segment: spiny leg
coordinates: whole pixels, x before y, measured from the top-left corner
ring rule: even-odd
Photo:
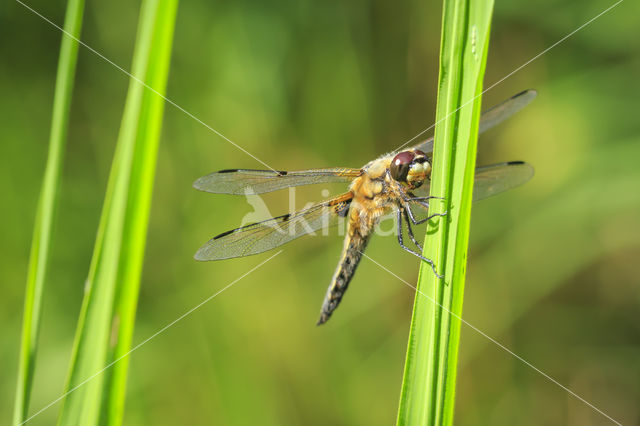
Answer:
[[[408,234],[413,243],[417,246],[421,253],[423,251],[423,247],[422,246],[416,239],[413,233],[413,232],[407,211],[403,209],[403,214],[405,221],[407,225]]]
[[[417,197],[409,192],[403,197],[405,202],[404,206],[408,212],[410,220],[416,225],[419,225],[435,217],[440,216],[446,216],[447,212],[435,214],[429,216],[423,219],[418,220],[414,218],[413,212],[410,207],[410,203],[416,203],[422,206],[428,211],[430,207],[428,200],[435,199],[443,200],[446,198],[433,196],[421,197]]]
[[[431,199],[438,199],[442,200],[445,198],[441,197],[430,196],[424,197],[415,197],[412,193],[408,193],[409,196],[408,196],[404,198],[405,202],[414,202],[419,204],[426,208],[428,211],[429,207],[429,203],[427,201]]]
[[[406,251],[416,256],[422,260],[426,262],[431,266],[434,273],[438,278],[443,278],[443,276],[437,273],[436,268],[434,262],[430,259],[426,258],[419,253],[409,248],[405,245],[403,241],[402,228],[402,213],[400,209],[398,209],[397,217],[398,221],[398,231],[397,235],[398,237],[398,241],[401,247]]]
[[[417,220],[413,215],[413,213],[409,206],[407,204],[407,208],[405,209],[407,213],[409,218],[414,225],[420,225],[435,217],[442,216],[446,216],[448,212],[441,213],[437,213],[427,216],[426,218]]]
[[[408,199],[407,202],[414,202],[422,206],[427,210],[429,210],[430,206],[428,202],[423,201],[419,200],[416,200]]]
[[[410,201],[427,201],[431,199],[437,199],[444,200],[444,197],[429,196],[425,197],[417,197],[413,196],[413,193],[409,193],[410,197],[409,197],[405,200]]]

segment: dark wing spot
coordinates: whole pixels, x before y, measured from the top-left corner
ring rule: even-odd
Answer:
[[[234,229],[235,230],[230,230],[222,233],[218,235],[213,238],[215,240],[230,234],[234,232],[236,230]]]
[[[270,173],[273,171],[271,170],[249,169],[225,169],[217,172],[218,173],[224,173],[245,172],[257,172],[266,173],[264,172]],[[283,171],[276,171],[275,173],[279,176],[283,176],[287,174],[289,172]]]
[[[288,172],[286,171],[278,171],[277,174],[278,172],[278,176],[284,176],[288,174]]]
[[[286,214],[284,215],[283,215],[279,217],[283,222],[288,220],[291,216],[291,214]]]
[[[510,161],[506,163],[509,165],[520,165],[525,164],[524,161]]]

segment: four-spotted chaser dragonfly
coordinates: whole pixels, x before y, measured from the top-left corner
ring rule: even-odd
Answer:
[[[214,237],[197,251],[195,259],[203,261],[218,260],[257,254],[272,249],[302,236],[337,224],[342,217],[348,222],[343,252],[324,300],[318,325],[328,320],[340,302],[351,280],[375,226],[383,216],[393,212],[397,215],[397,239],[403,249],[429,263],[437,275],[434,263],[421,255],[422,247],[413,234],[412,225],[420,225],[436,215],[419,218],[414,210],[428,213],[428,207],[433,139],[432,137],[407,150],[388,153],[360,168],[331,168],[300,171],[286,171],[235,169],[222,170],[199,178],[193,185],[196,189],[216,194],[254,195],[300,185],[341,182],[350,183],[348,192],[300,211],[276,217],[228,231]],[[474,201],[488,197],[525,183],[533,176],[533,167],[523,162],[508,162],[476,168],[473,193]],[[479,123],[479,133],[488,130],[524,107],[536,97],[536,91],[530,90],[520,93],[484,112]],[[406,224],[408,237],[418,250],[406,246],[403,235],[403,223]]]

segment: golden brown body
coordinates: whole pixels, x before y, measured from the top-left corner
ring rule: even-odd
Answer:
[[[318,325],[322,324],[327,321],[340,302],[353,276],[374,228],[382,217],[394,210],[402,207],[406,192],[406,187],[394,179],[389,172],[393,156],[386,155],[369,163],[363,168],[360,176],[354,179],[350,187],[350,193],[353,197],[350,205],[348,227],[344,245],[340,260],[329,287],[324,300]],[[426,173],[421,173],[421,176],[412,176],[424,181]]]
[[[422,247],[413,234],[412,225],[421,225],[434,216],[444,216],[446,212],[416,218],[412,211],[412,206],[429,212],[429,179],[434,141],[432,137],[409,149],[380,157],[360,169],[339,167],[293,171],[242,169],[226,169],[203,176],[194,182],[194,188],[216,194],[254,195],[297,186],[325,183],[352,183],[348,192],[300,211],[286,214],[224,232],[212,238],[197,251],[194,258],[201,261],[219,260],[258,254],[282,245],[302,236],[339,224],[343,218],[348,217],[348,230],[339,264],[325,298],[319,324],[326,322],[338,305],[353,275],[373,229],[383,215],[395,210],[397,221],[397,239],[401,248],[431,265],[434,273],[439,276],[433,261],[421,255]],[[476,168],[473,195],[474,201],[491,196],[522,184],[531,178],[533,170],[529,164],[515,161]],[[488,130],[520,110],[535,98],[536,92],[528,89],[483,112],[480,119],[479,132]],[[405,244],[403,234],[405,229],[415,249]]]

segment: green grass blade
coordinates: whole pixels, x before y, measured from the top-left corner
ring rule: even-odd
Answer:
[[[47,269],[56,204],[67,134],[71,102],[77,62],[78,44],[73,38],[62,35],[61,46],[57,72],[49,142],[49,151],[40,196],[38,203],[30,256],[26,289],[20,358],[13,419],[14,424],[21,424],[27,417],[35,364],[41,312],[41,305]],[[64,25],[64,31],[76,38],[80,37],[84,5],[84,0],[68,0]]]
[[[105,367],[129,350],[133,329],[144,251],[164,101],[158,94],[147,89],[137,80],[131,79],[110,176],[77,332],[66,391],[71,391],[64,400],[59,419],[60,425],[94,425],[99,423],[120,424],[123,410],[127,365],[125,358],[103,373],[97,374]],[[159,93],[165,92],[177,6],[177,0],[145,0],[142,5],[134,54],[132,74]]]
[[[130,194],[129,207],[131,218],[125,231],[128,236],[123,245],[121,260],[122,270],[120,291],[116,295],[114,316],[119,326],[113,333],[117,336],[115,349],[110,362],[120,359],[113,367],[107,389],[108,407],[108,425],[118,425],[122,423],[126,390],[126,380],[129,358],[124,356],[130,351],[135,319],[151,201],[153,178],[155,172],[158,142],[160,135],[162,116],[165,103],[164,99],[149,90],[145,90],[142,95],[141,127],[138,132],[139,143],[134,156],[132,174],[132,180],[135,184],[133,190]],[[165,0],[159,2],[156,13],[150,57],[150,62],[145,81],[150,86],[164,93],[168,76],[172,42],[178,4],[178,0]]]
[[[462,308],[476,150],[477,133],[479,124],[482,84],[487,54],[493,1],[479,1],[444,0],[438,99],[437,105],[431,195],[445,198],[441,201],[431,202],[432,213],[448,211],[446,219],[430,221],[425,242],[424,256],[435,261],[439,273],[444,275],[444,279],[438,279],[426,262],[421,265],[409,339],[398,419],[399,425],[451,425],[453,420],[456,372],[460,330],[460,319],[450,313],[461,316]]]

